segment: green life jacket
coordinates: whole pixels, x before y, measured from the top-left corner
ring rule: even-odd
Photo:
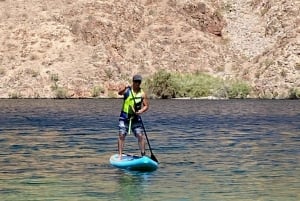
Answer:
[[[122,110],[120,116],[120,117],[124,119],[128,119],[134,116],[135,112],[133,111],[137,111],[141,109],[143,100],[143,93],[144,93],[142,89],[138,90],[140,91],[136,93],[131,89],[132,90],[127,90],[124,95],[124,100]]]

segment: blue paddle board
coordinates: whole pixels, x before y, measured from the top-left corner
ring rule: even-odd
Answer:
[[[158,163],[154,161],[150,158],[147,156],[139,156],[124,154],[123,153],[121,161],[119,158],[119,154],[115,154],[110,157],[110,163],[115,167],[122,169],[124,169],[136,171],[153,171],[157,169],[158,167]]]

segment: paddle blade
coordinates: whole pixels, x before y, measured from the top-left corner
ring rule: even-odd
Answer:
[[[156,162],[159,163],[156,157],[152,154],[151,155],[151,159]]]

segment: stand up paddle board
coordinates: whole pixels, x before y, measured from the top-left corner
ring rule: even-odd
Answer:
[[[158,167],[158,163],[154,161],[150,158],[147,156],[139,156],[124,154],[123,153],[121,161],[119,158],[119,154],[115,154],[110,157],[110,163],[115,167],[122,169],[124,169],[136,171],[153,171],[157,169]]]

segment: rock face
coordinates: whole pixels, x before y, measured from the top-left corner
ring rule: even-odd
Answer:
[[[234,0],[225,2],[229,11],[225,14],[229,25],[224,30],[233,41],[229,44],[231,50],[240,55],[243,55],[247,58],[240,64],[241,68],[237,74],[250,82],[254,89],[254,95],[263,98],[283,98],[288,96],[289,90],[294,89],[299,89],[300,85],[300,18],[300,1],[266,0],[247,0],[243,1]]]
[[[14,1],[0,0],[0,98],[20,98],[87,97],[115,97],[118,86],[128,82],[133,74],[140,73],[145,77],[149,76],[161,69],[180,72],[204,72],[227,79],[242,79],[250,84],[253,88],[252,97],[271,98],[286,98],[291,89],[300,89],[300,12],[299,0],[284,1],[280,0],[214,0],[210,1],[188,0],[139,0],[135,1],[121,0],[60,0],[44,1],[38,0],[24,1],[18,0]]]

